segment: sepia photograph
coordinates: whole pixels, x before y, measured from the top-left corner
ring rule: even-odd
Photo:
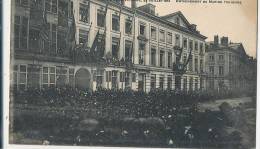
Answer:
[[[257,0],[220,0],[216,1],[206,0],[10,0],[10,40],[9,55],[10,59],[9,68],[9,96],[4,101],[8,102],[7,131],[9,148],[19,145],[54,146],[67,146],[74,148],[78,146],[91,147],[169,148],[203,148],[244,149],[256,148],[257,68]]]

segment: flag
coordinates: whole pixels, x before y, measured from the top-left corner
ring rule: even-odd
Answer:
[[[73,12],[72,17],[72,22],[70,26],[68,24],[69,28],[69,29],[66,36],[66,42],[67,50],[69,51],[73,51],[75,49],[76,43],[76,37],[75,39],[76,31],[76,26],[74,14]]]
[[[88,45],[88,40],[86,40],[86,41],[83,45],[82,49],[86,50]],[[89,33],[92,27],[92,22],[91,22],[88,32]]]
[[[95,53],[95,49],[96,49],[98,42],[98,40],[99,36],[98,38],[99,34],[99,29],[96,35],[94,40],[90,49],[90,53]]]
[[[44,41],[49,40],[49,34],[48,27],[47,18],[47,14],[45,10],[43,10],[42,17],[42,24],[40,32],[40,38]]]

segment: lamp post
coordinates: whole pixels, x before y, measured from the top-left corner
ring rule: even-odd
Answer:
[[[186,71],[187,70],[186,67],[189,62],[191,58],[192,52],[191,54],[192,50],[190,48],[190,50],[188,58],[186,61],[186,62],[181,63],[180,60],[181,60],[181,56],[183,51],[183,48],[179,46],[175,46],[173,47],[174,51],[174,52],[176,56],[176,61],[173,65],[173,72],[175,75],[175,88],[179,90],[181,89],[181,78],[182,76]]]

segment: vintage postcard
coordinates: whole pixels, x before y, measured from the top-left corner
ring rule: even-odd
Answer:
[[[9,27],[5,28],[10,36],[5,36],[9,41],[9,47],[4,49],[8,54],[9,63],[8,80],[8,95],[6,99],[5,121],[7,129],[6,148],[34,148],[67,146],[70,148],[87,147],[182,148],[212,148],[241,149],[256,148],[256,102],[257,58],[256,54],[257,44],[257,0],[10,0],[9,4],[10,8]]]

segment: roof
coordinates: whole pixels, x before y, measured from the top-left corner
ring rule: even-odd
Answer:
[[[213,46],[214,44],[214,42],[212,41],[208,42],[207,43],[211,45],[213,45],[206,51],[215,51],[225,49],[234,50],[232,51],[237,52],[244,55],[247,55],[244,48],[242,43],[234,43],[230,42],[226,47],[226,45],[218,44],[217,46]]]
[[[176,11],[178,12],[171,13],[167,15],[160,17],[164,19],[165,19],[175,16],[179,15],[183,20],[186,24],[190,26],[191,25],[187,19],[186,18],[181,11]]]
[[[123,7],[119,4],[109,1],[109,5],[110,4],[119,8],[120,10],[120,8],[124,9],[124,10],[134,14],[135,12],[140,15],[143,15],[149,18],[160,22],[165,24],[169,26],[177,29],[184,32],[191,34],[200,38],[205,39],[203,40],[207,39],[207,37],[199,33],[200,32],[193,31],[190,29],[188,29],[178,25],[166,20],[166,16],[162,17],[161,17],[147,13],[139,9],[138,10],[139,6],[137,9],[133,9],[126,6],[123,6]],[[182,15],[183,20],[184,19],[190,24],[184,16],[180,11],[176,12],[177,15],[178,14]],[[171,13],[173,14],[168,14],[171,15],[175,14],[176,13]],[[148,5],[147,3],[146,5]]]

